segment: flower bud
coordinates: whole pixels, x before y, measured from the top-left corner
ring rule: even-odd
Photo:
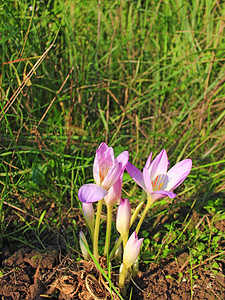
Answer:
[[[79,239],[80,247],[82,254],[84,258],[84,259],[88,259],[89,258],[89,254],[87,249],[89,249],[87,241],[85,236],[83,232],[81,230],[79,234]]]
[[[90,228],[91,232],[94,230],[94,213],[93,204],[91,203],[82,203],[82,208],[84,216],[86,222],[88,227]]]
[[[121,243],[115,252],[115,254],[114,258],[118,258],[116,259],[120,260],[122,259],[122,246]],[[118,238],[116,241],[117,243]]]
[[[120,266],[119,273],[120,275],[122,273],[123,267],[123,262]]]
[[[129,201],[126,197],[125,199],[121,198],[120,204],[119,204],[117,212],[116,225],[117,230],[121,235],[122,236],[128,235],[129,230],[130,226],[131,214],[131,210]]]
[[[136,232],[134,231],[127,242],[124,250],[123,259],[123,263],[127,269],[131,267],[135,262],[137,259],[144,239],[142,238],[138,240],[138,238]]]
[[[137,258],[133,265],[132,270],[133,277],[136,277],[137,273],[138,275],[139,269],[139,265],[138,258]]]

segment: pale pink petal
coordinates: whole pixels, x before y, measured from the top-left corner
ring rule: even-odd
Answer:
[[[101,143],[99,147],[97,148],[96,153],[100,159],[100,161],[103,156],[104,158],[107,152],[110,148],[111,147],[108,147],[106,143]],[[112,147],[110,151],[110,152],[112,151]]]
[[[138,257],[141,247],[142,244],[144,239],[142,238],[138,240],[138,238],[136,232],[133,232],[133,233],[128,240],[125,247],[124,251],[123,260],[123,264],[128,268],[130,268],[134,263]]]
[[[116,164],[117,162],[121,162],[122,164],[123,172],[128,162],[129,156],[129,155],[128,151],[123,151],[120,155],[119,154],[115,160]]]
[[[190,172],[192,165],[192,160],[190,159],[186,159],[182,161],[181,161],[175,165],[169,170],[167,174],[168,178],[168,183],[166,189],[169,190],[173,190],[183,182],[186,178]]]
[[[97,149],[96,154],[98,158],[99,170],[100,171],[105,172],[105,170],[109,169],[114,163],[114,153],[112,147],[108,147],[103,153],[102,149]]]
[[[143,177],[147,192],[150,193],[154,190],[153,189],[151,179],[150,177],[148,168],[144,167],[143,170]]]
[[[123,176],[124,175],[120,176],[116,183],[108,190],[108,193],[104,199],[106,203],[107,206],[112,206],[117,203],[120,199],[121,198],[121,194],[122,184]]]
[[[113,186],[114,183],[118,180],[122,173],[122,163],[120,162],[110,168],[106,176],[101,184],[104,188],[108,190],[109,188]]]
[[[108,147],[108,148],[104,153],[104,160],[106,160],[110,161],[111,166],[113,164],[115,159],[114,154],[113,148],[112,147]]]
[[[177,195],[175,194],[174,193],[170,191],[167,191],[163,190],[165,191],[159,190],[161,191],[155,191],[151,193],[150,192],[150,196],[152,199],[154,201],[167,197],[167,196],[172,199]]]
[[[104,188],[96,184],[84,184],[78,191],[78,197],[81,202],[85,203],[89,203],[96,202],[104,198],[107,194],[107,190]]]
[[[149,169],[149,173],[152,181],[153,180],[159,175],[168,173],[167,172],[168,164],[168,159],[167,155],[166,150],[163,149],[156,157],[152,162]]]
[[[103,153],[110,147],[105,143],[104,142],[100,144],[98,148],[98,150],[102,152]]]
[[[96,183],[96,184],[100,185],[100,178],[99,167],[99,163],[97,153],[96,153],[93,166],[93,176],[94,180]]]
[[[94,213],[93,204],[91,203],[86,203],[82,202],[82,206],[83,214],[87,224],[89,227],[90,228],[94,228]]]
[[[151,164],[152,156],[153,152],[152,151],[148,158],[145,165],[145,168],[149,168]]]
[[[129,233],[130,224],[131,216],[131,211],[129,199],[125,198],[126,199],[121,198],[121,200],[117,210],[116,225],[117,231],[123,236]]]
[[[144,182],[143,175],[140,170],[133,165],[129,162],[128,161],[128,165],[127,163],[126,169],[129,174],[136,183],[145,190],[146,190],[146,187]]]
[[[96,153],[94,161],[93,170],[93,176],[96,183],[96,184],[101,185],[109,170],[114,164],[114,153],[112,147],[108,147],[105,143],[102,143],[97,150]]]
[[[102,168],[103,162],[105,160],[105,156],[107,151],[109,148],[105,143],[101,143],[97,150],[96,149],[96,153],[93,166],[93,176],[96,183],[96,184],[100,185],[101,181],[100,177],[100,173],[101,169],[99,168]],[[109,150],[112,151],[112,150],[113,149]]]

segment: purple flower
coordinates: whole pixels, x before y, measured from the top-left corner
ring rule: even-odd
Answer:
[[[167,196],[173,198],[177,195],[173,193],[173,190],[183,182],[186,178],[190,172],[192,165],[192,159],[186,159],[181,161],[175,165],[167,172],[169,164],[167,155],[166,150],[162,150],[156,157],[152,162],[152,152],[150,155],[143,170],[143,173],[130,163],[128,162],[126,169],[135,182],[146,191],[147,195],[154,201]]]
[[[123,173],[127,164],[129,156],[127,151],[122,152],[115,160],[113,149],[112,147],[108,147],[105,143],[101,143],[99,147],[96,152],[93,168],[93,176],[96,184],[86,184],[81,187],[78,191],[78,196],[79,200],[85,203],[97,202],[102,199],[108,194],[108,190],[114,185]]]
[[[123,236],[127,235],[128,236],[130,226],[131,214],[130,202],[126,197],[125,199],[121,198],[121,200],[117,210],[116,227],[118,232]]]
[[[144,239],[142,238],[138,240],[138,238],[136,233],[135,230],[128,240],[125,247],[123,257],[123,263],[127,269],[131,267],[135,262],[137,259]]]

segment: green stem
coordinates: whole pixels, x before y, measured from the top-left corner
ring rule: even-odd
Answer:
[[[138,215],[144,203],[145,202],[140,202],[138,206],[136,208],[131,218],[130,228],[132,226]]]
[[[138,233],[145,217],[149,209],[153,203],[152,198],[148,196],[147,203],[145,208],[143,212],[140,220],[139,221],[137,226],[135,230],[138,235]]]
[[[130,228],[132,226],[134,222],[142,207],[144,203],[143,201],[141,202],[140,202],[138,206],[136,208],[131,218]],[[109,257],[110,261],[114,256],[116,251],[120,245],[123,239],[122,236],[120,236],[117,241],[112,250]]]
[[[128,233],[123,236],[122,235],[123,243],[123,249],[124,251],[128,238],[129,231]]]
[[[128,270],[124,264],[123,263],[121,274],[120,272],[119,281],[119,286],[122,290],[123,289],[125,280],[127,275]]]
[[[94,227],[93,227],[91,228],[90,229],[90,233],[92,241],[93,241],[94,237]]]
[[[98,245],[99,233],[100,223],[101,213],[102,209],[103,199],[99,201],[98,200],[97,211],[95,225],[94,231],[93,246],[93,252],[94,256],[97,261],[98,262],[99,262],[98,251]]]
[[[108,256],[110,244],[111,234],[112,217],[112,213],[113,207],[109,205],[107,205],[107,220],[106,237],[104,253],[104,256]]]

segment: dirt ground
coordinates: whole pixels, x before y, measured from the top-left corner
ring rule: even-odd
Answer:
[[[49,249],[43,252],[26,247],[16,251],[12,254],[5,250],[1,253],[1,268],[4,268],[4,273],[0,278],[0,293],[1,299],[13,300],[28,299],[111,299],[110,294],[110,289],[95,269],[93,263],[81,261],[78,263],[73,261],[67,256],[63,257],[54,249]],[[210,271],[207,264],[203,266],[196,268],[193,272],[198,275],[198,279],[191,281],[190,274],[179,278],[179,271],[182,266],[188,262],[188,254],[184,253],[179,256],[178,261],[166,261],[160,266],[153,264],[146,272],[139,272],[134,281],[131,281],[128,293],[132,292],[132,299],[156,299],[160,300],[169,299],[177,300],[194,299],[225,299],[225,290],[224,263],[220,262],[220,269],[215,272]],[[119,299],[114,292],[113,299]]]
[[[85,261],[77,261],[77,253],[70,252],[70,249],[61,249],[59,244],[50,242],[52,246],[48,246],[45,251],[29,247],[16,247],[12,250],[12,245],[2,245],[2,250],[0,253],[0,298],[6,300],[20,300],[24,299],[29,300],[33,299],[37,300],[54,299],[84,299],[88,300],[119,299],[114,291],[110,296],[110,288],[109,286],[95,268],[94,263]],[[130,281],[125,299],[135,299],[165,300],[163,299],[180,300],[191,299],[198,300],[225,299],[225,261],[215,256],[217,264],[217,269],[211,267],[214,257],[210,257],[201,264],[190,267],[191,262],[188,252],[184,248],[184,251],[176,255],[176,257],[169,256],[159,263],[152,263],[148,265],[146,270],[146,264],[140,264],[140,270],[136,277]],[[112,276],[112,281],[116,284],[118,281],[118,268]],[[220,230],[224,231],[225,227],[225,219],[218,224]],[[159,224],[168,220],[168,215],[166,220],[156,220]],[[102,259],[101,264],[104,268],[106,264]],[[199,221],[197,215],[195,222]]]

